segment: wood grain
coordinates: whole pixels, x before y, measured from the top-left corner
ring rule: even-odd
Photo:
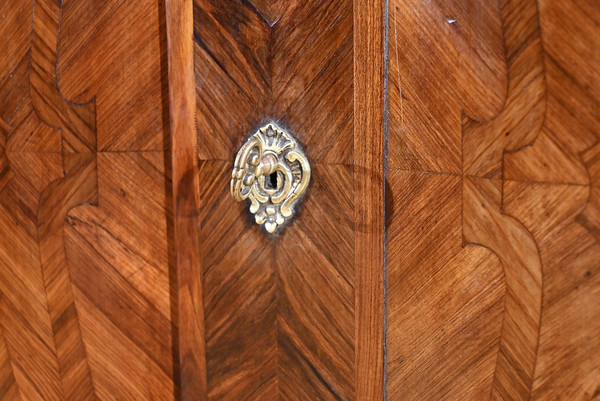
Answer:
[[[598,329],[598,277],[600,254],[598,231],[598,148],[600,120],[600,92],[597,84],[600,73],[598,62],[598,7],[591,2],[556,3],[541,1],[539,5],[539,16],[544,54],[544,63],[547,88],[547,109],[538,139],[529,147],[520,152],[507,154],[505,160],[504,210],[523,222],[538,244],[543,272],[542,316],[537,360],[531,395],[532,399],[552,399],[558,394],[565,399],[593,399],[598,396],[600,387],[600,369]]]
[[[0,189],[0,400],[290,399],[401,400],[473,399],[592,400],[600,395],[600,54],[600,9],[594,0],[375,1],[157,0],[128,1],[20,0],[0,3]],[[233,156],[247,135],[268,121],[275,121],[297,136],[314,168],[311,185],[294,221],[276,236],[269,236],[253,222],[245,204],[233,202],[228,189]]]
[[[385,1],[355,1],[354,16],[354,151],[355,242],[356,310],[356,364],[357,384],[356,395],[358,400],[380,399],[384,398],[384,314],[385,236],[385,193],[386,135],[384,123],[385,115],[384,101],[385,93],[384,59],[386,50],[384,45],[386,8]]]
[[[469,119],[463,123],[463,174],[470,177],[463,180],[463,234],[465,242],[485,245],[495,251],[503,265],[506,287],[505,315],[502,328],[498,358],[491,391],[493,399],[528,399],[533,382],[541,316],[542,270],[538,249],[532,235],[521,223],[502,211],[502,181],[482,178],[503,177],[502,160],[505,152],[515,151],[533,142],[539,133],[545,112],[545,79],[539,26],[537,22],[537,6],[535,2],[509,2],[502,3],[500,10],[504,33],[507,73],[507,95],[503,109],[495,118],[483,124]],[[488,229],[480,230],[485,225]]]
[[[87,399],[173,399],[177,391],[173,381],[171,296],[169,266],[168,214],[171,206],[165,190],[170,186],[162,156],[166,146],[166,68],[161,68],[166,55],[164,6],[151,0],[137,5],[127,2],[19,0],[0,4],[0,28],[2,60],[0,64],[0,342],[0,399],[82,400]],[[132,20],[139,29],[131,31]]]
[[[196,104],[193,82],[194,80],[193,16],[191,0],[169,0],[166,4],[166,13],[169,54],[169,98],[171,129],[171,147],[173,208],[177,301],[177,316],[180,317],[176,357],[179,364],[179,379],[182,399],[205,399],[207,388],[207,378],[205,348],[204,304],[203,297],[200,235],[198,221],[200,186],[199,181],[194,119]]]
[[[390,195],[387,200],[389,221],[388,352],[388,395],[394,399],[593,399],[600,384],[597,331],[595,324],[576,324],[577,319],[597,320],[598,312],[591,300],[598,292],[593,276],[600,256],[597,252],[597,217],[593,183],[598,125],[597,85],[598,69],[588,61],[595,57],[598,8],[587,2],[508,2],[465,2],[456,6],[437,1],[433,6],[415,0],[407,8],[399,4],[390,6]],[[567,305],[579,304],[577,312]]]
[[[393,210],[388,227],[388,331],[387,335],[388,365],[388,398],[393,399],[485,399],[489,397],[499,343],[505,293],[502,266],[497,256],[485,247],[463,247],[460,227],[462,218],[461,177],[453,175],[391,169],[389,175],[388,210]]]
[[[55,84],[55,53],[61,9],[51,2],[40,1],[35,4],[23,2],[20,9],[5,10],[16,22],[7,26],[9,36],[15,36],[13,69],[2,88],[13,105],[3,109],[10,130],[6,143],[6,155],[10,168],[18,171],[24,169],[27,173],[13,176],[5,186],[3,193],[5,212],[11,214],[18,213],[19,204],[25,205],[30,221],[28,246],[15,253],[9,246],[1,252],[11,258],[4,258],[3,303],[3,323],[8,352],[17,367],[16,381],[25,397],[41,396],[48,399],[72,398],[91,399],[94,394],[88,365],[65,263],[66,259],[62,231],[62,224],[69,210],[80,203],[94,201],[96,183],[93,174],[95,157],[89,153],[95,149],[94,105],[79,107],[64,101]],[[37,355],[29,353],[32,346],[40,350],[40,357],[45,358],[44,369],[35,369]],[[10,234],[15,228],[6,218],[2,236],[18,235],[18,231]],[[29,89],[30,96],[15,97],[20,86]],[[30,279],[37,283],[34,287],[23,287],[28,270]],[[26,187],[31,197],[20,200]],[[48,173],[44,174],[44,164],[51,163]],[[34,252],[35,259],[27,258],[25,254]],[[19,160],[20,151],[25,154],[24,160]],[[25,240],[23,231],[18,241]],[[28,169],[30,163],[39,167]],[[12,152],[17,155],[13,164]],[[36,337],[23,340],[27,335]],[[15,292],[13,286],[22,290]]]
[[[383,259],[383,57],[384,20],[383,2],[353,4],[347,1],[319,2],[247,2],[194,0],[193,11],[194,73],[200,194],[197,223],[200,228],[200,260],[203,276],[190,279],[202,283],[204,309],[189,319],[204,319],[207,387],[204,397],[211,399],[366,399],[383,395],[383,272],[379,267]],[[246,205],[234,203],[228,192],[231,163],[239,145],[252,130],[269,121],[276,121],[296,136],[310,158],[314,174],[309,193],[301,205],[298,218],[278,236],[268,236],[251,221]],[[360,74],[354,75],[356,50],[363,56],[377,53],[372,63],[360,66]],[[368,199],[356,190],[369,190]],[[375,129],[381,136],[367,135]],[[188,141],[184,154],[192,149]],[[188,40],[185,31],[179,40]],[[379,308],[371,310],[373,301]]]
[[[208,386],[208,399],[277,399],[355,399],[354,274],[351,209],[351,169],[332,165],[351,161],[352,115],[352,7],[347,1],[289,3],[282,9],[276,24],[270,25],[262,4],[196,1],[194,5],[194,25],[198,144],[205,184],[201,186],[201,193],[216,192],[202,203],[202,262],[204,267]],[[246,205],[234,203],[228,192],[231,162],[238,147],[251,130],[271,119],[285,127],[296,136],[309,156],[314,172],[310,192],[302,204],[298,216],[303,216],[284,230],[278,238],[267,237],[250,219]],[[334,182],[338,190],[328,192],[326,182]]]

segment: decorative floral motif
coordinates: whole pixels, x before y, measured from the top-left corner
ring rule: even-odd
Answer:
[[[308,160],[293,137],[273,123],[269,123],[251,136],[237,153],[232,174],[231,187],[232,196],[239,201],[250,199],[250,212],[254,214],[256,223],[264,226],[269,233],[273,233],[290,220],[293,216],[295,206],[304,193],[310,181],[311,169]]]

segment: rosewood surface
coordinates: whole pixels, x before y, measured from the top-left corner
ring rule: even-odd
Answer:
[[[176,329],[171,308],[175,293],[169,273],[172,256],[170,202],[171,184],[166,167],[170,159],[164,4],[154,1],[79,1],[15,0],[0,3],[0,400],[174,399],[179,381],[174,381],[173,348]]]
[[[540,399],[591,400],[600,395],[600,244],[598,240],[598,145],[600,141],[600,50],[599,7],[595,1],[497,1],[433,2],[391,0],[389,12],[389,142],[387,212],[388,218],[387,355],[388,399]]]
[[[424,1],[140,0],[18,0],[0,2],[0,400],[292,399],[395,400],[592,400],[600,398],[600,7],[595,0],[506,0]],[[311,184],[294,220],[277,236],[269,236],[253,222],[245,204],[233,201],[228,189],[234,155],[247,136],[272,119],[299,139],[314,169]]]

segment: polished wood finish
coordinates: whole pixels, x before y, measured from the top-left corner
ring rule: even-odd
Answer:
[[[600,391],[599,283],[600,251],[594,162],[600,125],[598,86],[600,71],[597,61],[599,8],[591,2],[513,1],[449,2],[390,2],[389,113],[388,272],[387,390],[389,399],[594,399]]]
[[[180,382],[181,398],[199,400],[205,398],[207,386],[203,295],[201,270],[200,233],[198,221],[201,195],[199,183],[194,113],[196,106],[194,87],[194,75],[193,25],[192,0],[168,0],[166,4],[167,31],[169,52],[168,62],[169,68],[169,87],[172,159],[172,183],[174,226],[175,260],[177,283],[177,315],[182,317],[179,321],[178,338],[175,357],[179,365],[178,378]]]
[[[213,399],[270,398],[303,399],[362,399],[383,396],[383,270],[383,217],[384,3],[336,1],[275,3],[195,0],[193,6],[194,73],[200,195],[197,223],[200,228],[200,270],[204,275],[187,279],[203,285],[196,302],[204,307],[190,319],[202,320],[204,332],[205,352],[207,389],[194,389],[195,396]],[[275,121],[296,136],[312,163],[313,175],[308,194],[300,206],[296,219],[277,236],[269,236],[251,221],[246,204],[236,204],[228,193],[231,164],[238,147],[252,131],[268,121]],[[173,19],[190,10],[188,4],[174,2]],[[170,35],[172,44],[190,40],[188,30]],[[181,370],[183,394],[190,377],[203,372]],[[356,68],[356,53],[372,61]],[[184,155],[194,151],[188,137]],[[172,107],[174,117],[184,118],[182,111]],[[181,363],[187,358],[188,349],[180,351]],[[171,58],[180,58],[177,47],[171,51]],[[179,77],[173,80],[187,93]],[[191,331],[179,337],[197,335]]]
[[[600,8],[595,0],[520,0],[410,1],[157,0],[20,0],[0,2],[0,241],[0,400],[292,399],[395,400],[591,400],[600,397],[600,27]],[[252,221],[247,205],[233,201],[228,189],[234,155],[249,134],[271,119],[295,135],[313,164],[312,181],[293,221],[277,235],[269,235]]]
[[[353,162],[354,120],[353,83],[353,3],[343,0],[328,2],[290,2],[274,5],[252,2],[195,0],[193,10],[195,59],[196,117],[201,199],[198,220],[201,232],[200,261],[203,281],[208,399],[355,399],[359,377],[356,370],[356,282],[364,278],[356,276]],[[230,196],[228,187],[233,157],[242,143],[255,129],[272,120],[298,138],[311,162],[313,173],[309,190],[294,219],[279,235],[269,236],[252,221],[246,204],[236,203]],[[360,346],[382,348],[381,336],[375,336],[373,346],[365,340]],[[371,121],[365,118],[359,126],[365,128]],[[367,70],[362,78],[372,80]],[[372,8],[372,15],[384,16]]]
[[[170,181],[165,173],[164,154],[168,149],[168,117],[165,22],[165,6],[155,1],[123,2],[20,0],[0,3],[0,145],[0,399],[47,400],[124,399],[174,399],[177,385],[173,380],[173,350],[170,277],[171,244],[169,239]]]
[[[355,249],[356,339],[355,359],[357,379],[356,400],[384,399],[384,339],[385,215],[385,160],[386,156],[385,95],[385,57],[386,2],[379,0],[366,0],[354,2],[354,188]]]

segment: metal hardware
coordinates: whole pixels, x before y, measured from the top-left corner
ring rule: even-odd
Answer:
[[[301,198],[306,190],[310,181],[311,169],[309,162],[293,136],[274,124],[270,123],[260,129],[248,139],[238,152],[235,160],[230,187],[233,198],[238,201],[250,199],[250,212],[254,214],[256,223],[263,226],[269,233],[273,233],[294,217],[294,207]]]

